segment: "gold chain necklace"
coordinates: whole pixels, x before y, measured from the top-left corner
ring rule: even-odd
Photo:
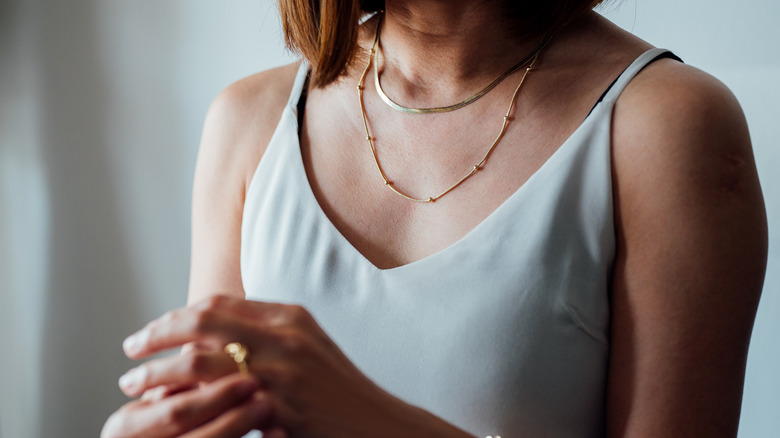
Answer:
[[[382,167],[379,160],[376,148],[369,124],[366,109],[364,103],[363,94],[365,79],[370,68],[376,51],[379,33],[377,28],[374,41],[368,57],[368,62],[366,67],[362,74],[357,88],[362,118],[365,130],[366,138],[371,149],[374,160],[385,185],[398,195],[408,200],[423,203],[431,203],[442,197],[453,190],[479,171],[484,165],[505,133],[510,118],[510,114],[515,104],[516,97],[528,74],[532,70],[539,54],[538,50],[533,56],[530,63],[523,75],[510,100],[509,107],[504,115],[500,132],[487,151],[480,162],[472,167],[470,171],[453,185],[436,196],[424,198],[416,198],[400,191],[387,176]]]
[[[374,67],[374,77],[375,87],[381,99],[389,106],[394,109],[405,113],[418,114],[425,114],[449,112],[462,108],[474,102],[482,97],[498,85],[509,76],[536,58],[553,36],[552,32],[544,37],[537,47],[536,47],[523,59],[502,74],[491,83],[474,95],[458,103],[451,105],[438,107],[422,108],[406,107],[392,100],[384,91],[381,85],[379,74],[378,52],[377,48],[378,44],[381,24],[383,16],[380,16],[375,33],[375,37],[374,46],[371,52],[373,59]]]

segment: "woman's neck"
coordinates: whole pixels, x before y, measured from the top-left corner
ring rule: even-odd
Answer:
[[[401,0],[387,0],[381,27],[381,62],[382,82],[400,98],[413,98],[417,100],[438,100],[467,93],[488,83],[528,54],[538,45],[541,35],[520,40],[512,29],[514,24],[504,16],[497,2],[488,0],[433,0],[423,1]]]

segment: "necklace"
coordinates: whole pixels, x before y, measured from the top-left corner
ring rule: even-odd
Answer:
[[[503,118],[501,129],[499,133],[479,163],[473,166],[470,171],[453,185],[436,196],[432,196],[425,198],[417,198],[409,195],[399,190],[387,176],[381,165],[376,148],[369,124],[366,109],[364,103],[363,94],[365,79],[370,68],[376,52],[379,34],[378,23],[374,41],[369,54],[367,65],[360,78],[357,88],[361,113],[366,135],[366,139],[369,144],[376,165],[385,185],[395,193],[404,198],[411,201],[423,203],[431,203],[449,193],[479,171],[484,165],[503,136],[510,119],[510,115],[515,103],[516,97],[528,74],[532,70],[540,51],[536,51],[531,60],[514,92],[510,101],[509,106]]]
[[[381,86],[378,67],[378,50],[376,50],[378,43],[382,18],[381,15],[375,33],[374,47],[372,49],[369,62],[373,62],[374,66],[374,77],[375,87],[381,99],[392,108],[398,111],[414,114],[424,114],[448,112],[462,108],[474,102],[482,97],[494,88],[509,76],[536,58],[552,37],[552,33],[546,35],[538,45],[523,59],[502,74],[491,83],[472,96],[458,103],[447,106],[423,108],[406,107],[394,101],[386,94]]]

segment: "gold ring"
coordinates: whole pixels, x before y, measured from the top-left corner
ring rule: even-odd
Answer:
[[[233,342],[228,344],[224,348],[224,352],[230,356],[237,365],[240,373],[247,374],[249,373],[247,361],[246,360],[249,354],[249,352],[246,346],[238,342]]]

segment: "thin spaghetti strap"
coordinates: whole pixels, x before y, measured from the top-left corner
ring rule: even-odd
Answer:
[[[630,65],[624,71],[605,92],[599,100],[599,102],[604,101],[614,101],[621,94],[623,90],[634,77],[648,65],[660,59],[669,58],[682,62],[682,60],[667,49],[658,48],[654,48],[645,52],[641,55]]]
[[[301,94],[308,80],[309,70],[309,65],[305,60],[301,60],[291,92],[287,104],[291,108],[296,109]]]
[[[615,78],[612,82],[604,91],[595,103],[588,114],[588,116],[594,111],[598,104],[602,102],[610,91],[615,85],[620,77],[624,74],[626,70],[624,70],[619,76]],[[673,59],[680,62],[683,62],[681,58],[669,51],[667,51],[658,55],[645,65],[645,67],[650,64],[658,60],[663,59]]]

